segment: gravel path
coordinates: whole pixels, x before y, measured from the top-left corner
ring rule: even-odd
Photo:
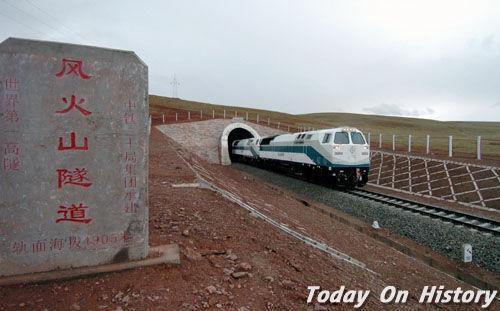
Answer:
[[[380,226],[429,247],[435,251],[455,260],[461,261],[463,257],[462,244],[469,243],[473,248],[473,263],[496,273],[500,273],[500,238],[489,236],[427,217],[400,210],[390,206],[360,198],[351,195],[297,179],[250,166],[237,163],[232,165],[237,169],[251,174],[276,185],[292,191],[300,195],[348,213],[371,224],[376,219]]]

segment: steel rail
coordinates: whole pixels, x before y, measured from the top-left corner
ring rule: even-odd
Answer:
[[[412,212],[427,216],[457,225],[466,227],[470,229],[474,229],[483,233],[488,233],[494,236],[500,236],[500,222],[493,219],[487,218],[432,205],[425,204],[405,199],[398,198],[365,190],[357,189],[353,189],[344,191],[350,194],[370,200],[385,204]]]

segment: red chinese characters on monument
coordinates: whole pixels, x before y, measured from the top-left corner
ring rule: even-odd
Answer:
[[[137,183],[136,168],[137,158],[136,153],[133,149],[133,145],[132,138],[128,136],[126,145],[128,145],[128,149],[124,155],[124,188],[125,192],[124,213],[134,213],[138,211],[138,206],[137,202],[138,200]]]
[[[110,245],[119,246],[124,246],[131,242],[130,234],[126,232],[94,234],[82,237],[77,235],[73,235],[66,237],[57,237],[49,239],[37,239],[31,242],[19,241],[13,241],[10,245],[10,252],[17,255],[23,255],[31,253],[57,252],[67,250],[72,251],[87,250],[110,247]]]
[[[87,176],[88,171],[84,168],[76,168],[73,170],[59,169],[57,170],[58,176],[58,188],[61,189],[65,185],[70,185],[79,186],[85,188],[89,188],[92,184]]]
[[[89,79],[92,77],[83,72],[83,61],[79,60],[62,59],[62,66],[61,70],[57,73],[55,75],[56,77],[61,78],[66,75],[75,75],[80,77],[85,80]]]
[[[81,107],[81,105],[85,103],[85,99],[81,98],[78,100],[78,104],[76,103],[76,99],[75,95],[71,95],[70,97],[69,104],[65,109],[56,111],[56,113],[63,114],[68,112],[73,109],[77,109],[79,112],[85,116],[92,114],[93,113]],[[68,100],[65,96],[64,98],[63,96],[62,101],[64,104],[68,104]]]
[[[6,143],[4,147],[3,157],[2,161],[3,166],[3,170],[6,172],[11,171],[18,171],[21,167],[21,158],[20,160],[21,153],[20,149],[19,144],[15,143]]]
[[[138,202],[139,198],[139,193],[137,187],[137,176],[136,172],[137,158],[136,152],[134,149],[135,144],[132,137],[125,137],[125,142],[124,146],[125,152],[123,156],[123,162],[124,188],[125,194],[123,211],[126,213],[137,213],[139,208]],[[130,100],[124,104],[123,117],[123,126],[125,130],[133,130],[137,127],[136,112],[136,103]]]
[[[93,185],[88,176],[88,170],[85,168],[77,168],[70,170],[64,168],[56,169],[57,175],[57,186],[59,190],[65,186],[77,186],[86,189]],[[58,217],[55,221],[56,223],[65,222],[87,224],[91,222],[93,218],[89,218],[87,214],[89,207],[82,203],[73,204],[69,207],[60,204],[57,213]],[[84,80],[88,80],[92,77],[83,71],[83,61],[79,60],[62,59],[62,69],[54,75],[59,78],[70,75],[77,76]],[[54,112],[60,115],[64,115],[68,113],[72,110],[79,112],[83,117],[87,117],[93,113],[82,106],[87,102],[84,98],[71,95],[70,97],[61,97],[61,103],[66,106],[62,109]],[[76,133],[72,131],[70,134],[70,140],[68,145],[63,137],[59,137],[57,151],[85,151],[89,150],[88,137],[83,137],[83,144],[77,145]]]
[[[18,123],[20,117],[18,109],[19,101],[19,82],[15,77],[10,77],[2,81],[2,86],[4,90],[2,101],[2,112],[5,122],[10,123]]]
[[[126,109],[123,115],[123,119],[125,127],[133,127],[137,124],[136,121],[136,103],[129,100],[127,105],[126,103],[125,105]]]
[[[58,148],[59,151],[65,151],[69,150],[80,151],[84,151],[88,150],[88,138],[86,137],[83,138],[83,145],[79,146],[77,146],[76,141],[76,135],[73,131],[70,134],[70,142],[69,146],[64,144],[64,141],[62,137],[59,137],[59,141]]]
[[[56,223],[67,221],[70,222],[82,223],[87,224],[93,220],[86,217],[86,213],[88,206],[86,206],[82,203],[78,204],[80,205],[72,204],[70,208],[62,205],[59,206],[59,210],[57,212],[60,216],[60,218],[56,219]]]

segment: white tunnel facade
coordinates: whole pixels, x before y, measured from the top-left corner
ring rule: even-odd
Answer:
[[[260,135],[250,126],[244,123],[232,123],[225,127],[222,133],[220,140],[220,156],[222,165],[231,165],[230,148],[229,143],[232,143],[234,136],[230,133],[236,133],[232,131],[236,131],[238,133],[244,134],[238,139],[254,137],[255,138],[260,138]],[[230,135],[232,137],[230,140]]]

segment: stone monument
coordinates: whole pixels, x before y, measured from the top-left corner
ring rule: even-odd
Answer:
[[[148,128],[149,124],[148,101],[148,68],[133,52],[77,45],[9,38],[0,44],[0,276],[5,276],[122,262],[143,259],[148,255]]]

